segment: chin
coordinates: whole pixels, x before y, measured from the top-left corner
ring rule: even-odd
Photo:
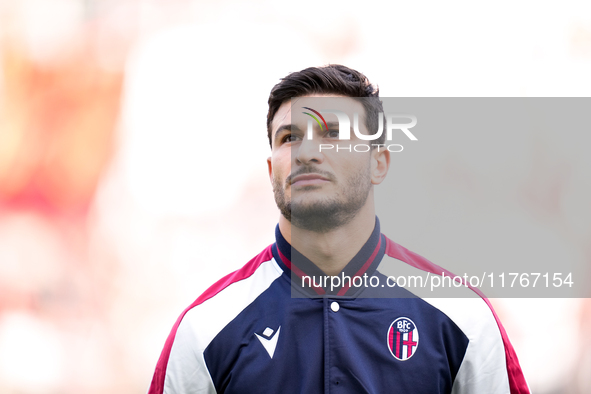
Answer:
[[[326,200],[315,202],[308,201],[304,204],[291,204],[291,223],[295,226],[304,229],[322,233],[329,231],[347,224],[357,214],[357,210],[346,209],[346,205],[341,202],[333,200]]]
[[[317,214],[321,214],[324,212],[333,212],[340,206],[344,206],[343,202],[341,202],[322,196],[300,196],[291,200],[291,208],[297,212],[316,212]]]

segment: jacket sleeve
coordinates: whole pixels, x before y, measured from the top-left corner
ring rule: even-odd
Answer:
[[[175,324],[166,342],[157,364],[155,372],[147,394],[166,394],[215,393],[216,391],[203,356],[203,344],[200,344],[192,323],[192,313],[184,313]]]
[[[215,393],[216,389],[204,357],[205,350],[217,334],[281,275],[282,271],[272,259],[271,245],[240,269],[222,278],[205,291],[200,297],[181,314],[168,337],[158,362],[148,393],[155,394]]]
[[[451,299],[429,299],[430,303],[446,313],[463,332],[468,337],[469,343],[460,367],[454,381],[452,392],[454,394],[482,393],[499,394],[529,394],[530,392],[518,362],[516,354],[501,323],[488,300],[484,298],[476,297],[475,298]]]
[[[455,298],[445,298],[433,297],[433,293],[423,295],[419,292],[424,290],[418,287],[416,294],[448,316],[462,331],[468,337],[469,341],[462,363],[454,380],[452,392],[457,393],[530,394],[529,389],[520,367],[516,354],[502,325],[491,304],[479,290],[466,286],[448,288],[457,293]],[[457,276],[421,256],[387,239],[386,251],[387,255],[407,265],[396,265],[396,269],[412,269],[437,275],[446,275],[453,279]]]

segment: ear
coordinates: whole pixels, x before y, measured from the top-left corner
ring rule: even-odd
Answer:
[[[380,150],[380,146],[372,150],[371,155],[371,181],[373,185],[377,185],[381,183],[385,179],[388,172],[389,167],[390,163],[390,152],[386,149]]]
[[[273,181],[273,172],[271,158],[272,157],[268,157],[267,160],[268,170],[269,174],[269,178],[271,182],[272,185]]]

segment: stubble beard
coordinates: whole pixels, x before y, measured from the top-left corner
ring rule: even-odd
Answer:
[[[345,225],[352,220],[366,203],[371,187],[369,167],[361,169],[355,176],[349,178],[344,189],[340,190],[337,196],[312,203],[300,203],[294,204],[286,198],[283,183],[277,178],[273,177],[273,190],[276,203],[281,213],[292,225],[302,229],[321,233],[325,233]],[[299,173],[316,172],[312,170],[306,170]],[[305,193],[306,189],[297,193]]]

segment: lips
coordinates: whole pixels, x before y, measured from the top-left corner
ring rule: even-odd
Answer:
[[[300,186],[316,185],[331,181],[324,176],[316,173],[307,173],[305,174],[297,175],[291,179],[290,184]]]

